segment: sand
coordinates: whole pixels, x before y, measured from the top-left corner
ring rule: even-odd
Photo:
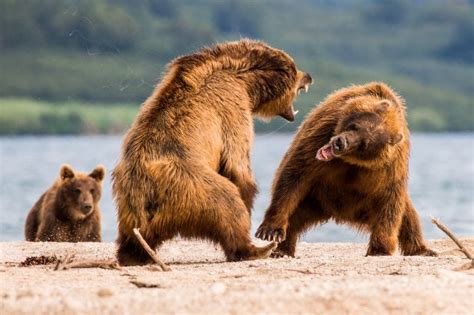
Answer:
[[[54,271],[52,265],[21,267],[15,266],[29,256],[76,254],[76,260],[114,258],[114,243],[44,243],[6,242],[0,243],[0,314],[187,314],[306,314],[310,313],[333,314],[474,314],[474,270],[454,271],[468,262],[449,239],[429,242],[433,248],[442,253],[440,257],[364,257],[366,244],[336,243],[302,243],[298,246],[296,259],[286,258],[226,263],[219,247],[205,242],[180,240],[167,243],[160,251],[161,258],[172,267],[172,272],[161,272],[149,267],[125,267],[121,270],[89,269],[77,269]],[[474,238],[462,240],[469,248],[474,248]],[[133,282],[146,283],[153,288],[138,288]]]

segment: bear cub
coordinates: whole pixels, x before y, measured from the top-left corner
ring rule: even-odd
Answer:
[[[89,174],[74,171],[69,165],[62,165],[60,171],[60,176],[55,182],[38,200],[28,214],[25,227],[25,237],[27,241],[81,242],[101,242],[101,213],[99,207],[99,203],[102,191],[102,184],[105,174],[105,168],[99,165]]]
[[[402,255],[436,255],[424,242],[418,215],[408,194],[409,131],[407,126],[404,102],[398,95],[385,84],[375,82],[360,86],[354,86],[337,91],[329,96],[323,103],[312,111],[302,125],[280,165],[273,184],[272,200],[264,219],[256,234],[261,239],[280,242],[274,256],[288,255],[294,256],[298,237],[306,230],[312,226],[323,223],[331,219],[338,223],[347,223],[360,230],[365,230],[371,232],[367,255],[392,255],[399,244]]]

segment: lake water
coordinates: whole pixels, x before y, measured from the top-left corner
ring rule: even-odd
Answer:
[[[121,136],[56,136],[52,137],[0,137],[0,160],[1,164],[0,189],[0,241],[24,239],[23,228],[25,219],[30,208],[39,197],[57,178],[60,164],[69,162],[74,169],[88,172],[98,164],[104,164],[108,171],[112,170],[118,158],[122,140]],[[474,236],[474,134],[416,134],[412,136],[412,147],[409,188],[412,199],[422,219],[425,235],[429,240],[446,236],[430,223],[429,215],[437,216],[459,236]],[[271,182],[275,171],[292,138],[292,134],[268,134],[256,136],[252,154],[253,166],[260,192],[255,205],[252,220],[252,234],[258,226],[269,203]],[[308,232],[302,240],[314,242],[366,241],[368,237],[344,226],[327,223]],[[113,241],[117,235],[116,227],[115,208],[111,196],[110,177],[107,173],[101,205],[103,216],[103,241]]]

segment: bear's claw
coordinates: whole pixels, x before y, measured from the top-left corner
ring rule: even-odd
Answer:
[[[279,228],[273,229],[262,226],[260,226],[257,231],[255,235],[257,238],[268,241],[274,241],[279,243],[285,240],[286,234],[285,236],[285,231],[281,228]]]

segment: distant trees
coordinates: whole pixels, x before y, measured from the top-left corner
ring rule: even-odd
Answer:
[[[120,6],[112,5],[104,1],[82,0],[71,3],[57,0],[27,1],[4,0],[1,5],[0,16],[2,23],[1,47],[5,49],[20,47],[59,47],[72,48],[76,47],[85,48],[94,48],[103,50],[122,49],[126,50],[132,48],[136,42],[138,26],[135,20]]]
[[[0,0],[0,97],[25,98],[59,102],[69,100],[132,103],[138,104],[145,99],[158,81],[165,64],[177,56],[220,41],[248,37],[262,39],[289,52],[301,67],[322,78],[310,99],[301,99],[302,113],[317,103],[318,99],[332,90],[350,83],[362,83],[369,80],[385,80],[399,90],[407,99],[412,124],[426,130],[473,130],[472,75],[474,68],[474,0],[449,1],[429,0],[304,0],[90,0]],[[77,116],[60,118],[71,125],[77,124]],[[45,115],[40,122],[46,124],[54,119]],[[259,128],[274,128],[272,123]]]
[[[409,5],[408,0],[384,0],[382,1],[375,1],[367,8],[366,15],[367,20],[369,23],[380,24],[397,25],[403,22],[408,15],[410,9]]]
[[[442,48],[439,54],[441,58],[443,58],[454,61],[467,63],[474,64],[474,17],[471,16],[469,19],[462,20],[455,29],[455,33],[453,38],[447,46]]]
[[[260,35],[260,25],[262,16],[258,14],[262,13],[257,1],[243,1],[231,0],[229,1],[222,1],[214,10],[214,22],[218,30],[224,33],[240,34],[244,36],[257,37]]]

